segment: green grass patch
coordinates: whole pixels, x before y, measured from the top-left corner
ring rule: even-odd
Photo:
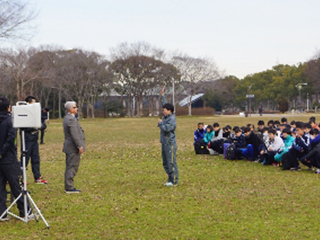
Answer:
[[[217,156],[195,155],[193,149],[193,132],[200,120],[209,125],[217,121],[223,126],[227,124],[241,126],[250,122],[256,124],[260,118],[219,117],[178,117],[177,122],[177,132],[178,148],[177,157],[180,173],[179,186],[170,188],[163,187],[166,177],[162,164],[159,140],[160,136],[156,118],[87,119],[80,122],[86,133],[87,151],[81,160],[80,168],[75,180],[76,187],[82,190],[81,194],[68,195],[64,193],[65,156],[62,152],[63,132],[61,120],[51,120],[45,136],[45,145],[40,145],[41,165],[42,175],[49,181],[49,185],[37,185],[32,182],[31,166],[28,171],[28,190],[50,226],[49,231],[42,221],[25,223],[12,218],[9,222],[0,223],[0,239],[319,239],[320,201],[319,176],[305,169],[298,172],[282,171],[278,168],[245,161],[229,161]],[[295,120],[308,120],[309,116],[298,116]],[[15,206],[13,211],[18,212]],[[262,117],[265,121],[270,119]]]

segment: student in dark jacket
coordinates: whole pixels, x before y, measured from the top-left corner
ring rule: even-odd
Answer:
[[[320,174],[320,137],[319,130],[317,129],[312,129],[309,134],[310,134],[311,139],[309,147],[310,150],[307,155],[303,156],[300,160],[303,164],[309,167],[309,168],[314,167],[315,167],[319,169],[315,172],[318,174]]]
[[[17,149],[15,144],[16,136],[16,129],[13,128],[12,119],[11,115],[9,111],[9,102],[5,97],[0,97],[0,216],[4,213],[7,208],[6,202],[7,198],[6,183],[9,182],[10,188],[13,195],[16,199],[20,195],[21,191],[21,187],[19,182],[19,178],[21,174],[21,171],[19,163],[17,159]],[[24,217],[24,197],[21,197],[17,202],[17,204],[21,217]],[[6,213],[2,218],[1,221],[9,220],[9,219]]]
[[[235,135],[235,139],[233,141],[236,147],[236,158],[239,159],[242,157],[242,151],[246,149],[247,143],[246,145],[246,140],[240,128],[239,127],[235,127],[234,130]]]
[[[247,145],[247,150],[242,152],[245,157],[249,159],[249,161],[254,161],[257,159],[261,148],[264,144],[262,139],[260,138],[253,132],[251,130],[249,127],[245,127],[244,130],[243,130]]]
[[[304,156],[308,154],[308,138],[305,134],[304,129],[305,131],[305,124],[302,122],[296,122],[296,137],[293,144],[292,143],[292,148],[288,151],[290,161],[292,166],[290,170],[294,171],[300,169],[300,165],[299,164],[298,159],[300,159]]]

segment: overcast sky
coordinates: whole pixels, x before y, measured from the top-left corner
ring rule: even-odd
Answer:
[[[134,43],[140,41],[144,41],[154,46],[170,51],[179,50],[193,57],[210,57],[226,75],[233,75],[242,78],[248,74],[267,70],[278,64],[295,64],[309,60],[320,48],[320,0],[189,0],[53,0],[31,0],[40,13],[36,20],[37,34],[29,45],[36,46],[47,44],[54,44],[68,49],[77,47],[107,55],[111,47],[115,47],[122,42]]]

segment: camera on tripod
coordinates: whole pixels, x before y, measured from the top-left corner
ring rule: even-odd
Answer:
[[[41,107],[40,103],[26,104],[26,102],[18,102],[15,104],[17,105],[12,107],[12,111],[13,127],[16,128],[41,128]]]

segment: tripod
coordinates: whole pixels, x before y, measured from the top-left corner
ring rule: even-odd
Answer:
[[[49,230],[50,227],[33,200],[30,195],[31,194],[27,191],[27,187],[26,166],[26,153],[25,138],[25,134],[24,130],[21,130],[22,153],[22,154],[23,158],[22,156],[23,165],[22,170],[23,168],[23,187],[22,191],[19,195],[11,204],[2,214],[0,217],[1,220],[6,214],[8,214],[22,221],[28,223],[31,219],[29,217],[31,213],[28,209],[28,204],[27,200],[31,201],[30,202],[30,210],[32,209],[31,206],[36,210],[36,212],[41,218]],[[9,211],[14,205],[21,197],[23,197],[24,203],[24,217],[20,217],[14,214]],[[39,216],[35,215],[35,220],[38,221]]]

